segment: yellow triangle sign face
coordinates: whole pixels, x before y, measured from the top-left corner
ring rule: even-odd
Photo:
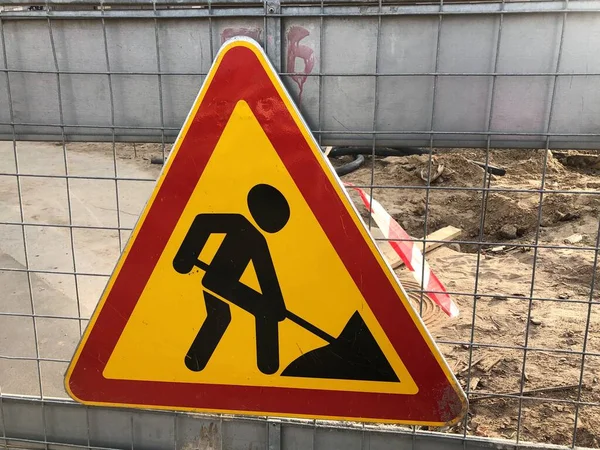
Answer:
[[[220,286],[203,286],[203,279],[210,276],[204,269],[191,265],[189,273],[182,274],[173,269],[173,262],[188,233],[196,233],[200,250],[204,248],[204,238],[210,233],[229,231],[230,236],[221,242],[221,255],[218,251],[209,266],[214,269],[220,257],[230,260],[240,258],[237,274],[231,266],[225,276],[226,291],[240,280],[244,286],[235,286],[239,291],[249,289],[240,276],[247,273],[248,284],[269,255],[254,255],[256,243],[249,249],[244,248],[252,239],[251,234],[237,236],[227,221],[237,219],[229,212],[234,211],[249,219],[248,225],[257,227],[247,202],[249,192],[257,185],[274,186],[286,199],[290,211],[289,220],[280,231],[265,235],[278,286],[264,281],[259,292],[252,290],[248,296],[251,302],[277,303],[278,297],[269,298],[270,291],[279,288],[286,308],[331,336],[339,336],[354,313],[358,311],[398,378],[398,382],[332,378],[327,383],[328,388],[343,391],[414,394],[418,389],[349,274],[247,103],[241,100],[236,105],[204,171],[150,277],[124,330],[104,370],[104,376],[113,379],[156,381],[176,380],[217,384],[298,388],[320,388],[323,378],[282,376],[284,369],[304,355],[329,343],[291,320],[273,321],[278,333],[273,337],[280,349],[272,356],[278,360],[276,374],[263,374],[257,366],[257,328],[255,316],[227,299],[236,294],[216,292]],[[230,321],[202,371],[189,370],[182,359],[204,324],[210,325]],[[204,217],[208,224],[206,230],[190,228],[201,210],[211,212]],[[209,338],[201,335],[199,344],[203,345]],[[212,225],[213,217],[218,217],[220,223]],[[194,249],[190,248],[190,255],[195,258]],[[265,276],[273,275],[267,267]],[[342,365],[336,358],[332,364]],[[214,319],[207,313],[207,308],[212,312]],[[223,183],[224,179],[236,181]]]
[[[227,412],[436,425],[457,422],[467,409],[464,394],[377,248],[260,47],[253,40],[236,38],[223,46],[197,98],[154,191],[107,286],[66,375],[66,388],[75,399],[88,404],[215,412]]]
[[[240,282],[250,288],[259,293],[263,293],[262,292],[256,273],[251,259],[246,268],[242,274],[239,280]]]

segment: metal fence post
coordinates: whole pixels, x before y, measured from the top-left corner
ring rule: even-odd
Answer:
[[[268,432],[268,450],[281,450],[281,424],[277,421],[270,420],[267,422]]]
[[[277,71],[281,72],[282,68],[282,61],[283,57],[282,52],[282,44],[281,33],[282,29],[281,10],[280,0],[266,0],[265,35],[265,40],[266,44],[265,49],[268,56],[271,62]]]

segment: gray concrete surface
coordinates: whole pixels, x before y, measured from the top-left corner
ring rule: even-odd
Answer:
[[[0,142],[0,391],[4,394],[31,395],[49,397],[65,397],[63,374],[89,318],[95,306],[120,253],[119,230],[73,228],[72,235],[69,227],[43,227],[35,224],[69,225],[69,198],[72,225],[100,227],[117,227],[117,193],[115,180],[78,179],[70,178],[67,185],[64,151],[62,146],[51,143],[17,142],[18,173],[56,176],[60,178],[34,177],[20,177],[23,220],[21,218],[17,180],[17,170],[12,142]],[[66,148],[68,175],[86,177],[114,177],[114,161],[111,144],[69,144]],[[152,181],[120,181],[118,185],[120,227],[132,227],[155,185]],[[118,176],[135,179],[155,179],[159,169],[140,157],[134,159],[124,147],[119,147],[117,162]],[[28,273],[5,269],[25,269],[28,265],[31,270],[96,274],[105,276],[71,275],[48,273]],[[121,230],[121,245],[125,244],[130,232]],[[35,317],[36,343],[32,314],[58,317]],[[40,358],[59,361],[41,361],[38,368],[37,354]],[[26,263],[23,227],[28,257]],[[21,222],[34,225],[21,226]]]
[[[152,11],[128,11],[124,17],[113,17],[102,26],[102,10],[89,10],[84,13],[95,20],[76,20],[72,11],[52,10],[53,21],[18,19],[14,16],[31,17],[33,12],[4,14],[3,22],[7,69],[24,71],[10,74],[10,91],[16,130],[23,139],[58,139],[66,131],[71,140],[113,140],[159,142],[163,135],[174,140],[185,118],[220,44],[231,34],[259,35],[276,67],[283,61],[293,61],[277,68],[287,72],[308,72],[295,82],[286,75],[284,81],[311,128],[329,131],[321,136],[324,145],[371,145],[373,127],[380,132],[377,144],[391,146],[430,146],[430,130],[442,133],[435,136],[435,146],[464,147],[486,147],[489,128],[493,147],[522,148],[545,147],[545,132],[569,134],[550,138],[550,148],[600,148],[599,122],[600,18],[600,0],[563,3],[559,9],[554,1],[510,1],[510,13],[501,16],[491,2],[451,2],[444,7],[443,27],[436,6],[400,2],[382,5],[381,20],[375,15],[379,9],[363,10],[368,1],[336,2],[324,9],[326,19],[312,15],[317,1],[283,3],[279,14],[267,20],[260,2],[225,1],[226,6],[212,9],[210,21],[202,8],[161,9],[155,22]],[[0,138],[12,138],[10,108],[0,108]],[[0,72],[0,105],[8,103],[8,82]],[[307,54],[313,57],[314,67],[306,66]],[[113,77],[105,76],[108,59]],[[60,1],[62,7],[72,9],[76,5]],[[569,14],[568,26],[563,28],[563,16]],[[166,76],[146,75],[158,70]],[[68,126],[63,129],[54,125],[61,121]],[[59,68],[60,76],[46,72]],[[120,126],[111,130],[111,122]]]

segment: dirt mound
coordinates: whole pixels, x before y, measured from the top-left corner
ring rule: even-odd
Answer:
[[[433,230],[450,225],[464,229],[463,240],[489,242],[511,241],[532,243],[538,230],[538,222],[544,227],[550,227],[588,215],[600,209],[600,197],[592,193],[565,193],[574,189],[589,190],[590,178],[570,171],[549,151],[537,150],[498,150],[489,152],[488,164],[506,170],[506,176],[492,175],[484,178],[485,170],[475,163],[486,163],[485,151],[461,149],[457,150],[438,150],[435,156],[423,155],[417,156],[377,158],[373,162],[369,157],[361,169],[342,178],[356,184],[369,186],[373,177],[374,196],[403,227],[412,236],[419,238]],[[442,165],[444,170],[427,191],[427,174],[436,174]],[[465,250],[475,252],[476,246],[466,245]],[[363,210],[364,218],[368,221],[368,215]],[[375,170],[372,178],[371,166]]]
[[[443,248],[427,255],[429,264],[451,294],[460,309],[460,316],[452,321],[442,314],[429,328],[462,386],[470,395],[470,408],[467,420],[450,431],[473,435],[543,443],[599,447],[600,443],[600,356],[600,309],[599,305],[600,283],[596,253],[600,206],[600,169],[596,168],[597,152],[566,152],[558,154],[537,150],[493,150],[489,152],[489,164],[506,170],[505,176],[490,176],[490,192],[484,198],[484,170],[474,162],[486,162],[486,152],[468,149],[438,150],[437,155],[367,159],[363,168],[342,178],[363,186],[370,186],[373,166],[374,196],[412,236],[419,238],[449,224],[464,230],[461,241],[486,242],[478,257],[476,244],[460,244],[460,251]],[[441,165],[443,170],[427,192],[427,173],[437,174]],[[366,222],[368,216],[359,199],[350,192]],[[402,281],[411,276],[404,267],[395,271]],[[595,272],[595,294],[589,294]],[[569,244],[566,238],[580,236]],[[583,360],[581,354],[584,349],[588,353]],[[501,249],[492,251],[492,244]]]

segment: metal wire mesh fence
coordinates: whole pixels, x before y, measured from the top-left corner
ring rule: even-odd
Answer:
[[[341,178],[369,191],[423,247],[428,261],[461,309],[458,319],[448,320],[400,265],[396,271],[470,398],[470,412],[463,422],[430,441],[426,429],[384,428],[410,437],[413,448],[441,445],[482,448],[490,442],[479,438],[501,438],[525,448],[527,441],[566,446],[600,447],[600,316],[597,275],[600,234],[600,155],[591,149],[598,148],[598,60],[600,3],[591,1],[482,3],[298,2],[155,3],[140,1],[104,3],[82,1],[45,3],[3,2],[0,11],[0,180],[0,426],[6,449],[14,442],[65,443],[53,434],[66,394],[62,385],[64,372],[111,271],[154,184],[163,161],[220,43],[237,34],[249,35],[262,43],[322,144],[368,147],[365,164]],[[124,428],[98,439],[99,411],[86,409],[80,437],[69,444],[91,448],[185,448],[184,424],[200,422],[206,448],[239,448],[240,442],[225,439],[223,418],[201,419],[184,416],[129,416],[117,411],[104,412]],[[341,432],[357,448],[385,448],[385,441],[367,433],[365,425],[334,430],[333,424],[311,424],[296,438],[308,448],[339,448],[320,435],[324,425],[332,433]],[[277,448],[293,448],[291,438],[268,422],[259,420],[262,428],[255,437],[243,421],[234,424],[247,439]],[[27,436],[29,414],[18,415],[13,402],[25,399],[42,408],[35,439]],[[432,233],[448,226],[459,228],[462,234],[451,243],[431,251]],[[422,155],[378,156],[382,146],[419,146]],[[149,443],[138,437],[142,427],[162,428],[168,422],[167,438]],[[374,227],[371,217],[363,210],[366,225]],[[335,157],[334,165],[344,164],[346,157]]]

